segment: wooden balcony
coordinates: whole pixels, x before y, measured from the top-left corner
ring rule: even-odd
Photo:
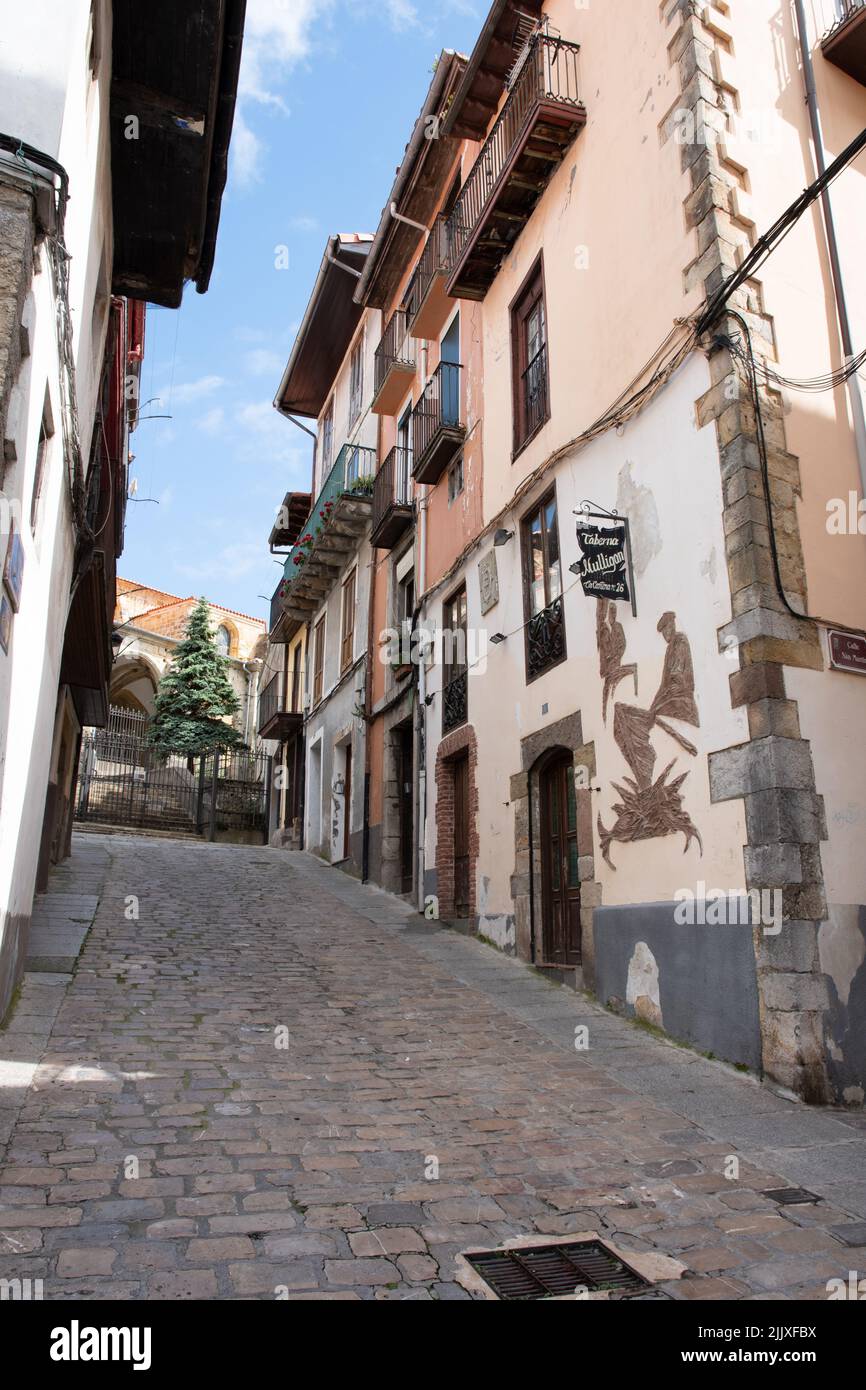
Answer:
[[[411,338],[436,340],[444,326],[453,302],[446,290],[449,262],[447,228],[447,220],[441,217],[436,220],[421,255],[406,296],[407,328]]]
[[[414,507],[411,492],[411,451],[405,448],[391,449],[375,479],[373,494],[371,544],[376,548],[388,550],[393,548],[413,523],[414,517]]]
[[[435,484],[454,457],[463,443],[466,433],[465,425],[462,421],[461,386],[461,365],[442,362],[435,370],[413,412],[412,417],[414,462],[412,472],[417,483]]]
[[[416,372],[415,347],[407,332],[407,315],[405,307],[396,310],[389,321],[375,354],[374,395],[371,407],[372,412],[381,415],[394,415],[412,386]]]
[[[284,741],[292,737],[300,731],[303,725],[303,715],[300,705],[300,691],[289,690],[287,699],[285,676],[277,672],[262,690],[259,701],[258,733],[261,738]]]
[[[586,123],[586,111],[578,95],[578,45],[540,33],[529,43],[511,78],[511,91],[461,191],[446,228],[450,264],[445,291],[452,297],[482,300],[575,137]]]
[[[841,14],[834,25],[822,39],[822,50],[826,58],[862,84],[866,86],[866,0],[840,0]]]

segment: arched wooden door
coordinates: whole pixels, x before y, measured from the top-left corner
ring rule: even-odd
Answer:
[[[580,887],[578,868],[577,805],[572,755],[565,752],[552,757],[541,770],[539,781],[540,826],[542,873],[542,915],[541,964],[574,967],[581,962]]]

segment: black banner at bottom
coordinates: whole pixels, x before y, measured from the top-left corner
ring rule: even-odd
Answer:
[[[495,1304],[472,1310],[469,1301],[452,1303],[431,1321],[433,1300],[422,1289],[394,1298],[384,1289],[365,1316],[361,1299],[290,1298],[264,1307],[262,1301],[190,1302],[2,1302],[0,1320],[8,1355],[14,1344],[26,1355],[28,1371],[40,1381],[63,1383],[71,1377],[98,1380],[102,1371],[139,1376],[218,1375],[225,1382],[237,1372],[247,1381],[271,1375],[281,1366],[289,1374],[300,1355],[320,1361],[321,1367],[304,1366],[304,1380],[320,1370],[332,1377],[342,1371],[378,1370],[405,1380],[421,1374],[427,1382],[438,1367],[429,1345],[424,1345],[421,1364],[414,1361],[419,1335],[439,1338],[442,1371],[454,1375],[454,1348],[441,1340],[443,1332],[457,1331],[462,1338],[461,1376],[467,1372],[466,1337],[482,1335],[485,1374],[495,1367],[498,1352],[512,1357],[514,1323],[502,1324],[502,1342],[490,1342]],[[679,1366],[697,1372],[706,1367],[810,1370],[824,1377],[849,1365],[854,1337],[859,1337],[862,1312],[843,1305],[866,1300],[866,1282],[854,1282],[852,1295],[799,1303],[767,1296],[741,1301],[673,1299],[649,1293],[638,1298],[537,1300],[561,1305],[535,1315],[525,1306],[526,1332],[545,1330],[564,1335],[576,1361],[601,1359],[615,1375],[663,1373]],[[374,1327],[389,1340],[385,1358],[382,1346],[370,1357],[369,1340]],[[413,1338],[406,1359],[398,1361],[401,1331]],[[427,1304],[412,1311],[383,1307],[389,1301]],[[345,1340],[335,1345],[332,1334],[342,1327]],[[316,1334],[317,1327],[330,1335],[326,1344]],[[442,1315],[458,1321],[440,1324]]]

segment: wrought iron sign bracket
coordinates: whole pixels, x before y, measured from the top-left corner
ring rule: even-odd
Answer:
[[[616,509],[609,511],[586,499],[582,501],[579,509],[574,509],[574,515],[579,518],[578,528],[582,520],[585,523],[592,519],[603,521],[613,521],[624,529],[626,559],[632,616],[637,616],[632,550],[629,519],[619,514]],[[580,561],[569,567],[571,573],[580,574]]]

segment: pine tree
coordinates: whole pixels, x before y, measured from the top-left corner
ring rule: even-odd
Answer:
[[[183,753],[190,758],[217,748],[232,746],[240,742],[240,734],[221,717],[234,715],[240,707],[227,675],[227,662],[217,649],[213,637],[207,600],[200,598],[189,620],[185,636],[179,645],[171,665],[161,678],[156,699],[155,711],[148,730],[148,741],[163,751]]]

